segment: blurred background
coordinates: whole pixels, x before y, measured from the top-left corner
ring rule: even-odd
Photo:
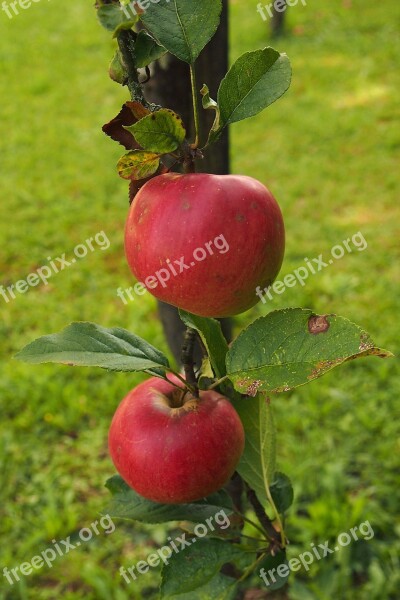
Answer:
[[[107,250],[98,246],[75,264],[14,298],[0,296],[1,365],[0,386],[0,599],[122,599],[157,598],[158,569],[128,585],[119,575],[119,565],[129,566],[144,558],[168,536],[165,528],[118,522],[114,534],[94,536],[92,540],[11,586],[2,574],[51,546],[53,539],[63,540],[95,521],[110,497],[103,482],[115,472],[107,451],[107,427],[119,402],[143,377],[58,366],[30,366],[11,360],[14,353],[33,338],[62,329],[71,320],[86,320],[130,329],[168,353],[154,300],[148,293],[125,304],[116,295],[118,287],[128,288],[133,284],[123,253],[123,228],[128,208],[126,184],[116,174],[115,164],[123,151],[100,130],[116,114],[129,93],[109,79],[106,71],[114,49],[110,36],[99,25],[91,2],[61,3],[40,1],[10,18],[4,9],[0,14],[0,158],[1,162],[0,285],[10,286],[64,253],[70,259],[75,246],[103,231],[111,244]],[[381,347],[399,352],[399,102],[400,77],[398,72],[400,4],[395,0],[309,0],[287,9],[286,35],[272,41],[269,23],[260,17],[255,0],[230,1],[231,61],[246,51],[271,45],[290,56],[295,74],[288,95],[259,116],[232,127],[232,171],[261,179],[272,190],[283,210],[287,231],[287,251],[280,278],[312,259],[360,231],[369,245],[362,253],[355,250],[307,280],[235,319],[235,332],[258,316],[285,306],[309,307],[319,313],[338,313],[363,326]],[[270,597],[295,600],[394,599],[400,596],[399,449],[398,405],[400,386],[398,361],[371,358],[352,362],[294,392],[273,398],[279,433],[278,467],[292,478],[296,500],[288,516],[289,556],[294,556],[368,519],[375,533],[373,540],[357,542],[291,576],[288,588]]]

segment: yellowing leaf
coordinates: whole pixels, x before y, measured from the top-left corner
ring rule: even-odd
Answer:
[[[158,169],[160,162],[159,154],[138,150],[134,150],[124,155],[119,161],[117,166],[119,175],[124,179],[129,179],[138,180],[146,178],[154,174]]]

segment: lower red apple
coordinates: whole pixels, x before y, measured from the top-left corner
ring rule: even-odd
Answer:
[[[201,391],[199,400],[164,380],[153,377],[139,385],[128,394],[118,407],[112,421],[109,433],[109,450],[116,469],[128,485],[144,498],[161,503],[185,503],[198,500],[219,490],[230,478],[234,472],[244,448],[244,430],[239,417],[229,400],[215,391]],[[182,386],[178,379],[171,376],[170,380]]]
[[[154,177],[142,187],[131,206],[125,229],[125,250],[128,263],[135,277],[158,299],[198,315],[209,317],[222,317],[237,314],[254,306],[259,300],[256,289],[270,287],[279,272],[283,260],[285,243],[284,221],[277,202],[265,186],[253,178],[235,175],[183,174],[170,173]]]

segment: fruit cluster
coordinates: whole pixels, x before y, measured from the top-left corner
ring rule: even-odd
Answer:
[[[127,261],[134,275],[158,299],[203,317],[223,317],[237,314],[254,306],[258,300],[255,291],[257,286],[266,287],[272,284],[280,269],[284,253],[284,225],[280,209],[272,194],[259,182],[247,176],[169,173],[154,177],[141,188],[130,208],[125,231],[125,248]],[[244,430],[239,417],[229,400],[214,390],[200,391],[197,398],[172,374],[167,381],[153,377],[132,390],[120,404],[113,418],[109,434],[109,450],[116,468],[125,481],[143,497],[159,503],[181,503],[199,500],[220,489],[233,474],[244,449]],[[213,252],[208,239],[229,240],[224,252]],[[187,265],[182,259],[186,256],[195,256],[197,263]],[[164,285],[155,285],[155,272],[164,278]],[[185,266],[178,272],[174,265],[179,263]],[[205,245],[209,249],[200,256],[199,252]]]

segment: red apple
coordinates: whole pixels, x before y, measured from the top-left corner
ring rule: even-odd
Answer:
[[[109,433],[109,450],[116,469],[129,486],[145,498],[161,503],[185,503],[201,499],[220,489],[232,475],[244,449],[244,430],[239,417],[229,400],[215,391],[201,391],[199,399],[175,387],[172,383],[153,377],[134,388],[120,404],[113,418]],[[178,379],[171,376],[170,380],[182,386]]]
[[[258,286],[264,288],[272,284],[280,269],[284,257],[285,236],[283,218],[278,204],[266,187],[251,177],[234,175],[184,174],[169,173],[155,177],[142,187],[131,206],[125,229],[125,250],[128,263],[136,278],[158,299],[199,315],[209,317],[222,317],[237,314],[254,306],[259,300],[256,290]]]

